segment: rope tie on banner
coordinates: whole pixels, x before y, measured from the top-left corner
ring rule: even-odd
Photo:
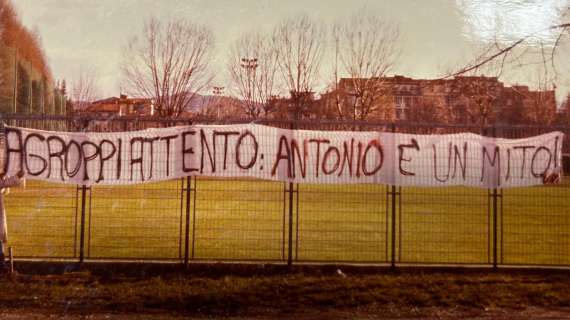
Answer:
[[[6,161],[6,155],[5,151],[6,147],[6,129],[4,119],[3,121],[2,116],[0,113],[0,174],[4,174],[4,168]]]

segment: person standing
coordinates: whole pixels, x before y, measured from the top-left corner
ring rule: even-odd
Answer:
[[[7,243],[8,239],[7,230],[7,225],[6,214],[4,206],[4,194],[7,194],[10,187],[14,187],[23,185],[25,181],[24,172],[20,171],[17,175],[13,176],[7,176],[3,174],[0,175],[0,271],[5,271],[6,266],[5,263],[5,247]]]

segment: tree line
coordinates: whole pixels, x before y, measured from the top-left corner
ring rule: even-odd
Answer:
[[[0,111],[5,112],[61,114],[65,113],[65,102],[64,93],[54,86],[53,77],[43,50],[38,30],[30,30],[23,26],[13,6],[9,0],[0,0]]]
[[[510,95],[499,94],[486,80],[472,81],[467,76],[490,74],[497,79],[507,67],[515,68],[529,49],[523,45],[532,35],[507,45],[496,43],[475,54],[475,58],[443,74],[440,79],[420,84],[421,90],[427,92],[410,104],[405,97],[398,111],[394,88],[387,75],[392,72],[402,53],[400,28],[396,22],[362,8],[330,25],[304,14],[282,20],[271,29],[246,32],[233,42],[226,54],[224,65],[226,83],[220,83],[213,70],[215,39],[212,31],[206,26],[183,19],[165,20],[151,18],[146,21],[141,33],[132,37],[124,48],[121,66],[122,86],[130,95],[154,99],[156,115],[163,117],[179,117],[189,110],[201,93],[214,93],[214,99],[205,99],[206,107],[199,110],[202,115],[213,117],[278,118],[319,118],[353,120],[396,120],[478,123],[484,124],[497,122],[542,123],[566,121],[543,105],[554,105],[548,92],[560,71],[554,67],[568,38],[568,23],[551,26],[561,33],[553,46],[540,46],[544,72],[537,85],[539,91],[547,94],[528,94],[514,87]],[[49,98],[33,97],[34,92],[48,92],[46,83],[53,82],[43,54],[39,35],[22,27],[8,0],[0,0],[0,31],[4,43],[14,48],[30,65],[18,64],[15,72],[19,86],[15,95],[18,104],[33,110],[39,108],[36,104]],[[71,82],[69,94],[76,108],[82,109],[97,98],[94,70],[87,69]],[[454,96],[438,93],[437,81],[449,81],[448,90],[461,93]],[[29,79],[32,68],[41,71],[43,82]],[[56,91],[61,94],[61,85],[56,85]]]
[[[393,88],[386,80],[402,53],[399,26],[394,22],[362,9],[330,26],[305,14],[281,21],[272,29],[265,31],[256,30],[244,34],[234,41],[226,56],[225,68],[229,81],[228,86],[212,86],[214,77],[211,68],[214,40],[213,32],[205,26],[184,20],[160,21],[154,17],[147,21],[141,35],[133,37],[124,51],[122,74],[131,94],[153,98],[159,116],[178,117],[184,112],[197,93],[212,88],[215,95],[220,96],[225,88],[235,99],[213,99],[214,111],[210,110],[206,114],[220,116],[220,104],[226,115],[252,118],[328,118],[350,120],[366,120],[373,119],[390,120],[399,119],[401,115],[395,113]],[[461,93],[456,95],[467,102],[452,108],[450,102],[422,96],[421,102],[409,106],[406,111],[406,120],[473,123],[516,122],[521,123],[550,123],[558,120],[555,108],[546,107],[555,105],[549,79],[542,77],[538,84],[538,94],[526,93],[520,86],[511,88],[508,95],[498,92],[482,77],[482,81],[473,81],[475,74],[492,71],[497,78],[509,62],[503,58],[499,67],[487,68],[506,52],[499,44],[494,45],[501,52],[493,54],[488,47],[476,60],[446,73],[438,80],[452,82],[449,89]],[[567,25],[561,25],[561,39],[566,40]],[[550,53],[553,57],[557,52],[552,48]],[[436,81],[423,86],[432,86]]]
[[[334,76],[324,77],[332,88],[342,73],[354,80],[357,111],[363,118],[377,109],[380,89],[377,81],[389,72],[400,53],[398,46],[399,33],[397,24],[368,13],[363,8],[345,21],[340,21],[330,28],[321,21],[302,15],[283,20],[272,29],[265,32],[257,30],[246,33],[234,41],[227,55],[225,68],[230,82],[227,90],[240,101],[242,115],[249,118],[269,117],[277,112],[282,98],[286,98],[290,117],[303,118],[313,104],[323,75],[322,63],[329,43],[334,41]],[[214,78],[210,67],[214,46],[214,37],[212,31],[204,26],[184,20],[163,21],[153,18],[146,22],[142,34],[132,38],[124,51],[122,70],[124,81],[132,95],[154,98],[158,113],[162,116],[177,117],[184,111],[197,92],[211,88]],[[337,107],[337,113],[340,118],[353,119],[356,111]],[[227,87],[219,86],[213,91],[219,93]]]

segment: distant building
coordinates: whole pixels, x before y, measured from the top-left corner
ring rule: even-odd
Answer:
[[[568,94],[568,95],[561,105],[559,111],[560,113],[565,112],[569,112],[570,110],[570,94]]]
[[[120,116],[150,116],[154,115],[154,103],[152,99],[140,98],[129,98],[125,95],[120,95],[120,97],[112,97],[96,101],[87,107],[84,113],[93,113],[105,116],[113,116],[111,115]]]
[[[268,114],[271,118],[283,120],[288,119],[293,119],[297,118],[302,119],[311,119],[316,118],[322,113],[319,107],[319,101],[315,96],[315,92],[304,92],[296,94],[292,94],[288,97],[278,97],[276,96],[268,100],[266,108],[268,110]]]
[[[120,95],[120,97],[112,97],[96,101],[92,103],[83,110],[75,112],[79,115],[92,115],[96,118],[105,119],[116,119],[122,117],[153,116],[156,113],[153,99],[139,98],[129,98],[125,95]],[[89,123],[87,130],[92,131],[111,131],[111,124],[109,121],[101,120],[94,120]],[[126,127],[122,130],[131,130],[136,129],[134,124],[131,122],[126,122]]]
[[[498,122],[515,123],[529,123],[544,124],[553,121],[556,111],[555,90],[531,90],[526,86],[506,86],[496,77],[474,76],[459,76],[454,78],[433,80],[425,79],[415,79],[397,75],[396,76],[371,79],[362,79],[344,78],[339,81],[337,89],[322,95],[327,101],[323,103],[324,113],[329,115],[335,108],[346,115],[351,113],[356,120],[387,120],[436,121],[455,123],[489,124]],[[369,81],[366,85],[369,91],[374,91],[375,97],[366,96],[362,89],[358,90],[359,86],[363,87],[363,81]]]
[[[504,89],[502,102],[504,110],[503,115],[499,121],[508,123],[545,124],[553,122],[557,114],[555,90],[530,90],[528,86],[515,85]]]
[[[570,93],[569,93],[561,104],[559,109],[557,111],[557,124],[563,125],[567,125],[570,124]]]

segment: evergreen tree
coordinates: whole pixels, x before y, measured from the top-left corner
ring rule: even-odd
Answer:
[[[28,113],[30,108],[29,109],[30,97],[30,76],[25,68],[20,64],[18,64],[18,68],[17,91],[17,113]]]
[[[60,90],[62,95],[65,96],[67,92],[66,91],[66,81],[64,78],[61,83],[61,87]]]

